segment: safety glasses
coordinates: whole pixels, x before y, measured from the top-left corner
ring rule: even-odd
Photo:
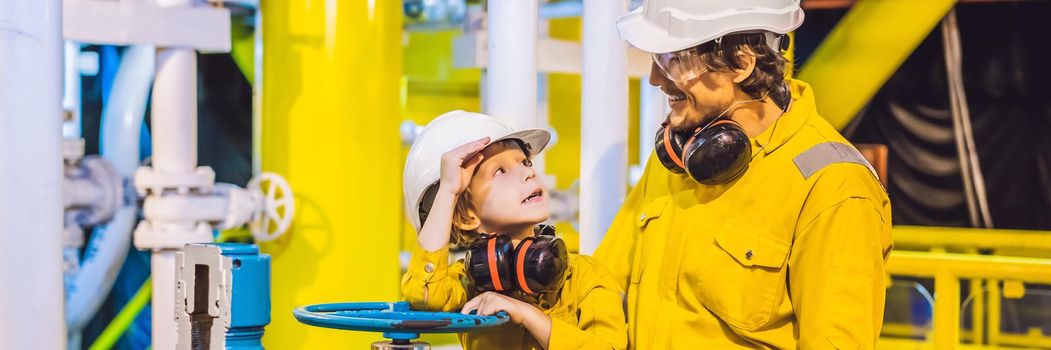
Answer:
[[[652,58],[664,76],[673,81],[683,83],[695,79],[708,70],[702,63],[700,53],[694,48],[689,48],[683,50],[667,53],[652,54]]]

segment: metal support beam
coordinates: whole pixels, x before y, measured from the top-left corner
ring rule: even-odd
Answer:
[[[807,82],[814,88],[819,113],[835,127],[841,129],[846,126],[940,21],[957,0],[880,0],[857,2],[815,51],[800,72],[800,79]]]
[[[228,52],[230,48],[230,14],[228,9],[206,6],[182,7],[163,7],[151,2],[135,1],[73,0],[64,0],[63,36],[68,40],[89,43],[120,45],[151,45],[159,47],[175,47],[190,48],[207,53],[212,52]]]

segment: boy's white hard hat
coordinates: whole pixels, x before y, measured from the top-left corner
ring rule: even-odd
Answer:
[[[804,13],[800,6],[800,0],[646,0],[643,5],[622,17],[616,24],[621,38],[636,48],[649,53],[667,53],[690,48],[729,34],[742,32],[763,31],[785,34],[799,27],[803,23]]]
[[[411,146],[404,170],[403,187],[406,214],[417,231],[422,227],[421,210],[425,212],[430,211],[430,202],[420,207],[429,188],[437,184],[440,178],[441,157],[445,153],[459,146],[488,136],[492,143],[504,140],[520,140],[526,149],[528,156],[532,157],[541,152],[548,143],[551,136],[548,131],[541,129],[532,129],[516,130],[488,115],[457,110],[443,114],[427,124]]]

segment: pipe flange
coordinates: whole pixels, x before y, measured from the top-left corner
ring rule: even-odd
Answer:
[[[112,164],[108,161],[98,156],[89,156],[84,158],[81,162],[83,168],[87,169],[88,178],[100,191],[102,199],[92,204],[90,214],[87,218],[90,224],[96,224],[110,220],[113,216],[117,208],[121,207],[125,196],[123,183],[124,179]]]
[[[110,220],[118,207],[122,206],[124,199],[124,193],[123,178],[112,165],[109,161],[97,156],[88,156],[72,164],[67,164],[64,171],[63,190],[64,204],[67,215],[67,224],[74,224],[82,226],[94,225]]]
[[[212,242],[214,239],[212,227],[205,223],[197,223],[188,227],[183,225],[161,224],[145,220],[139,223],[134,232],[134,243],[137,248],[145,250],[148,249],[158,250],[163,249],[180,249],[189,243],[201,243]]]
[[[167,191],[173,191],[181,195],[188,195],[192,193],[207,194],[213,191],[215,180],[215,172],[209,167],[197,167],[193,172],[181,173],[162,172],[152,167],[144,167],[137,168],[134,177],[135,187],[141,196],[146,196],[150,194],[161,194]]]

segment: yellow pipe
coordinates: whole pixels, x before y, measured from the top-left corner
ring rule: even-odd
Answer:
[[[875,1],[858,1],[819,46],[799,73],[800,79],[807,82],[814,88],[819,113],[835,127],[843,129],[931,31],[957,0],[879,0]]]
[[[895,251],[891,255],[887,265],[888,272],[893,275],[898,276],[933,277],[940,273],[948,273],[960,278],[980,278],[1013,279],[1036,283],[1051,284],[1051,259],[955,254],[900,251]]]
[[[299,324],[292,316],[292,308],[308,304],[341,301],[393,301],[399,297],[399,233],[402,218],[400,200],[401,147],[399,137],[399,88],[402,64],[401,2],[393,1],[262,1],[263,81],[261,111],[261,168],[283,174],[294,187],[297,213],[291,231],[275,242],[262,246],[272,257],[272,320],[262,341],[268,349],[294,349],[365,348],[382,337],[378,334],[330,330]]]
[[[956,276],[948,272],[940,272],[935,275],[935,297],[933,326],[934,348],[940,350],[945,350],[954,349],[959,345],[960,311],[960,292],[959,281]]]
[[[1046,250],[1051,252],[1051,231],[992,229],[941,227],[909,226],[893,226],[893,233],[895,247],[948,247],[971,248],[1008,249]]]

